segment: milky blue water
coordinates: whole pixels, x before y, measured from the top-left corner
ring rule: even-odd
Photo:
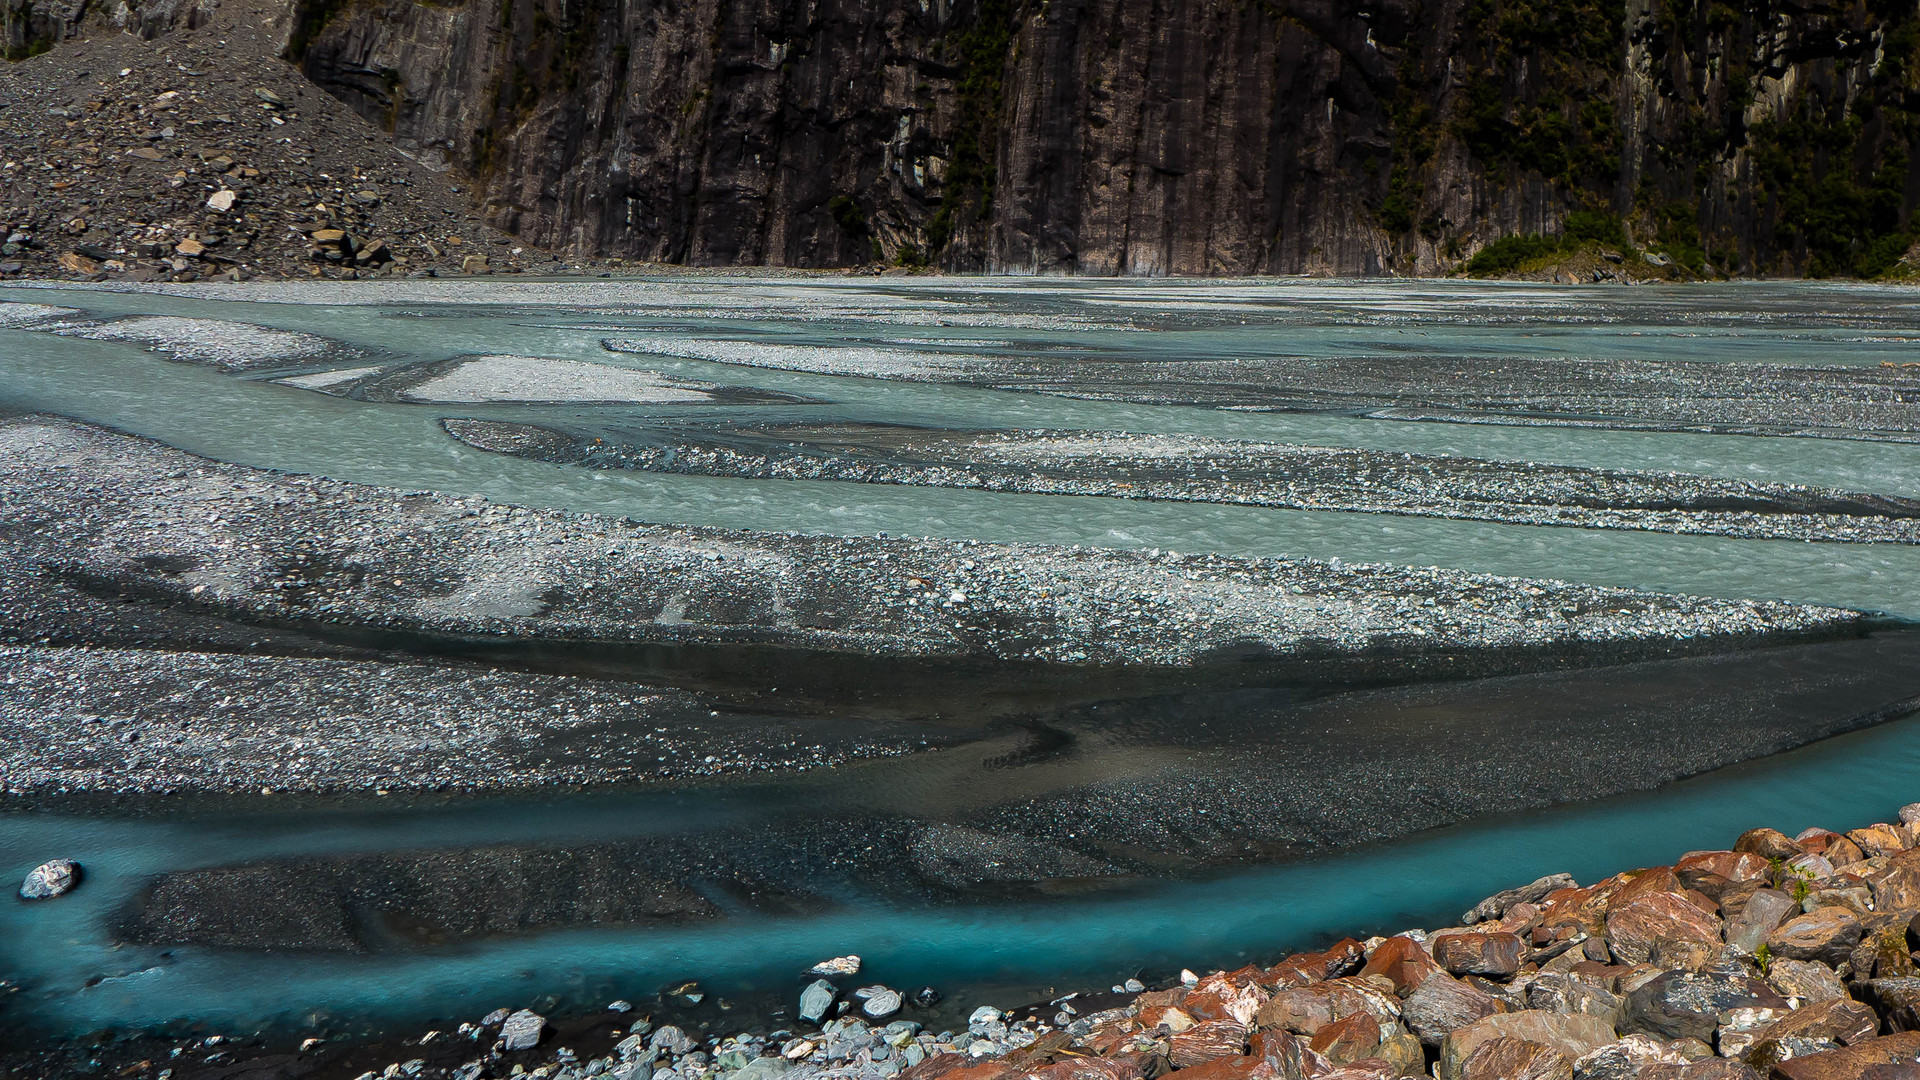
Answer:
[[[1128,405],[611,354],[601,340],[635,333],[714,341],[1136,359],[1390,355],[1415,363],[1480,356],[1863,364],[1920,361],[1920,307],[1908,289],[1800,284],[1575,289],[1440,282],[1073,282],[680,279],[657,283],[244,286],[141,293],[5,288],[0,300],[73,305],[96,317],[156,313],[236,320],[324,335],[398,366],[481,352],[578,359],[821,398],[816,406],[419,405],[358,402],[167,360],[136,345],[0,329],[0,407],[76,416],[232,462],[662,521],[825,532],[913,534],[1435,565],[1712,595],[1783,598],[1920,616],[1920,547],[1781,542],[950,490],[593,472],[483,453],[448,438],[437,421],[451,415],[539,420],[703,415],[1164,432],[1705,474],[1920,496],[1920,444],[1440,423]],[[399,956],[290,958],[178,948],[170,957],[110,945],[106,916],[152,872],[267,855],[682,830],[725,817],[789,812],[793,792],[780,786],[433,810],[379,807],[284,817],[183,814],[134,818],[0,814],[0,878],[56,854],[82,858],[92,875],[84,889],[54,905],[0,905],[0,971],[29,985],[16,1006],[50,1032],[195,1018],[236,1026],[299,1018],[317,1009],[378,1020],[471,1015],[552,992],[641,994],[671,978],[697,976],[734,991],[785,984],[796,965],[851,950],[869,958],[874,979],[902,985],[1038,987],[1120,979],[1140,968],[1218,965],[1340,934],[1446,921],[1488,889],[1562,869],[1587,877],[1725,843],[1747,826],[1859,825],[1920,797],[1920,720],[1906,720],[1642,795],[1465,827],[1318,861],[1057,904],[901,909],[852,893],[838,915],[744,919],[707,929],[569,932]]]

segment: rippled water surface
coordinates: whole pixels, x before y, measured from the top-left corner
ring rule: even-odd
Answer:
[[[616,337],[708,346],[867,350],[905,362],[940,356],[1080,357],[1110,362],[1367,356],[1401,358],[1409,366],[1512,357],[1880,366],[1920,361],[1920,307],[1912,290],[1807,284],[1581,289],[1443,282],[1121,282],[733,278],[610,283],[436,282],[188,287],[170,293],[6,288],[0,300],[77,307],[90,319],[157,313],[232,320],[320,335],[359,352],[332,366],[401,368],[479,353],[574,359],[810,398],[776,404],[412,404],[344,399],[271,381],[281,370],[241,376],[167,359],[136,344],[0,328],[0,408],[75,416],[229,461],[353,480],[675,522],[818,532],[909,534],[1435,565],[1719,596],[1783,598],[1920,616],[1920,547],[1767,541],[1091,498],[589,471],[480,452],[445,435],[442,417],[646,419],[697,416],[1159,432],[1700,474],[1920,497],[1920,443],[1387,420],[1325,412],[1266,413],[1113,403],[608,352],[601,342]],[[781,986],[795,965],[853,949],[887,982],[1025,986],[1124,978],[1140,966],[1222,963],[1339,933],[1446,920],[1493,885],[1563,869],[1584,877],[1722,843],[1750,825],[1846,827],[1884,816],[1920,791],[1920,721],[1908,719],[1637,797],[1484,823],[1318,861],[1063,903],[898,910],[854,894],[828,916],[733,920],[714,930],[567,932],[401,957],[284,958],[183,948],[166,957],[111,949],[101,928],[111,906],[153,872],[251,857],[512,838],[599,837],[691,828],[725,816],[793,812],[788,789],[618,796],[479,807],[145,817],[0,814],[0,872],[16,875],[52,853],[81,857],[97,876],[59,905],[0,905],[0,957],[30,985],[33,1014],[61,1031],[190,1017],[234,1025],[297,1017],[319,1008],[370,1018],[469,1015],[542,992],[633,993],[690,974],[738,991]]]

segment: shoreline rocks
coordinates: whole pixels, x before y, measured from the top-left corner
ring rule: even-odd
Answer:
[[[24,900],[33,901],[55,898],[69,893],[81,883],[82,869],[78,863],[68,859],[55,859],[34,868],[26,877],[18,891],[19,897]]]

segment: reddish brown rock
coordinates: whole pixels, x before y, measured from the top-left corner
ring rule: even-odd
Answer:
[[[1685,888],[1672,867],[1654,867],[1637,870],[1613,895],[1607,903],[1607,910],[1612,911],[1641,897],[1657,893],[1681,894]]]
[[[1823,855],[1835,868],[1857,862],[1865,858],[1859,847],[1842,835],[1828,830],[1813,828],[1805,831],[1795,838],[1805,853]]]
[[[1250,978],[1242,983],[1236,983],[1232,974],[1216,974],[1201,979],[1182,1002],[1180,1007],[1198,1020],[1232,1019],[1242,1024],[1251,1023],[1257,1011],[1271,996]]]
[[[1419,942],[1404,936],[1394,936],[1381,942],[1360,972],[1361,975],[1380,975],[1392,981],[1396,993],[1404,996],[1440,969]]]
[[[1200,1023],[1168,1037],[1168,1059],[1177,1070],[1222,1057],[1246,1054],[1248,1031],[1246,1026],[1232,1020],[1214,1020]]]
[[[1336,1018],[1337,995],[1322,984],[1307,986],[1278,992],[1257,1011],[1253,1025],[1260,1029],[1281,1029],[1309,1036]]]
[[[1097,1057],[1072,1057],[1028,1072],[1027,1076],[1035,1080],[1143,1080],[1143,1073],[1137,1061],[1125,1059]]]
[[[1570,1062],[1617,1040],[1614,1029],[1602,1020],[1588,1016],[1569,1016],[1527,1011],[1490,1016],[1449,1034],[1441,1047],[1438,1074],[1441,1080],[1459,1080],[1463,1063],[1482,1043],[1495,1038],[1511,1038],[1536,1043],[1559,1051]]]
[[[1461,1063],[1456,1076],[1457,1080],[1573,1080],[1571,1060],[1560,1051],[1538,1043],[1516,1038],[1502,1036],[1489,1039],[1479,1044]]]
[[[1911,848],[1890,857],[1886,867],[1868,874],[1867,880],[1878,909],[1884,911],[1920,909],[1920,849]]]
[[[1849,831],[1844,835],[1869,857],[1896,854],[1912,846],[1910,840],[1892,825],[1876,824]]]
[[[1140,1009],[1136,1014],[1136,1018],[1143,1030],[1150,1032],[1163,1031],[1170,1033],[1175,1033],[1186,1030],[1196,1025],[1199,1021],[1179,1006],[1169,1005],[1152,1005]]]
[[[1184,1080],[1286,1080],[1273,1066],[1262,1059],[1246,1056],[1217,1058],[1176,1070],[1177,1075]]]
[[[1859,918],[1853,911],[1842,907],[1822,907],[1811,913],[1784,922],[1767,937],[1767,946],[1773,955],[1791,959],[1821,962],[1833,966],[1848,958],[1861,940],[1863,931]]]
[[[1920,1032],[1902,1032],[1892,1035],[1866,1040],[1849,1047],[1790,1059],[1773,1066],[1773,1080],[1863,1080],[1868,1070],[1876,1066],[1910,1064],[1920,1057]]]
[[[1390,1080],[1405,1075],[1400,1068],[1393,1063],[1382,1059],[1374,1058],[1356,1062],[1319,1075],[1315,1080]]]
[[[1364,948],[1360,942],[1348,937],[1319,952],[1297,954],[1267,970],[1260,981],[1267,986],[1283,989],[1306,985],[1350,974],[1360,968],[1366,960]]]
[[[1748,851],[1697,851],[1674,864],[1674,873],[1687,888],[1697,888],[1691,879],[1704,874],[1714,874],[1732,882],[1749,882],[1766,878],[1772,874],[1772,863],[1762,855]]]
[[[1310,1049],[1336,1064],[1347,1064],[1374,1056],[1381,1042],[1382,1031],[1378,1022],[1368,1013],[1360,1012],[1323,1026],[1309,1041]]]
[[[1804,1006],[1764,1029],[1764,1038],[1779,1038],[1797,1037],[1828,1039],[1849,1045],[1871,1038],[1879,1028],[1879,1018],[1867,1005],[1848,999],[1819,1001]]]
[[[1502,1003],[1490,994],[1443,973],[1435,973],[1408,995],[1403,1004],[1402,1017],[1408,1028],[1424,1044],[1437,1047],[1453,1031],[1505,1010]]]
[[[1683,1063],[1659,1063],[1643,1067],[1635,1075],[1634,1080],[1761,1080],[1760,1074],[1746,1063],[1718,1058],[1709,1058],[1698,1061]]]
[[[1431,956],[1444,970],[1455,975],[1473,974],[1506,977],[1518,973],[1525,951],[1525,943],[1514,933],[1466,931],[1445,933],[1434,936],[1428,943]]]
[[[1003,1059],[982,1061],[963,1054],[947,1053],[935,1055],[902,1072],[900,1080],[995,1080],[1018,1075],[1018,1070]]]
[[[1752,853],[1766,860],[1785,860],[1802,852],[1803,848],[1796,842],[1779,831],[1771,828],[1756,828],[1743,833],[1734,844],[1734,851]]]
[[[1721,944],[1721,921],[1681,897],[1670,892],[1653,892],[1641,896],[1623,906],[1615,907],[1606,918],[1606,934],[1613,956],[1618,962],[1631,964],[1650,960],[1661,942],[1693,943],[1715,949]]]

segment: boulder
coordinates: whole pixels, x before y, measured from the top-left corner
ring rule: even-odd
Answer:
[[[1766,944],[1773,955],[1789,959],[1814,961],[1834,966],[1847,959],[1861,940],[1863,931],[1859,918],[1854,912],[1844,907],[1832,906],[1819,909],[1781,924],[1768,936]]]
[[[1800,908],[1788,893],[1772,889],[1760,889],[1747,898],[1738,915],[1728,922],[1725,929],[1726,943],[1742,954],[1753,955],[1778,926]]]
[[[1504,1010],[1501,1003],[1488,993],[1443,973],[1435,973],[1411,993],[1402,1004],[1402,1020],[1424,1045],[1438,1047],[1451,1032]]]
[[[861,1011],[869,1018],[878,1020],[888,1018],[899,1012],[903,1006],[904,1000],[900,992],[888,987],[877,985],[863,988],[855,992],[855,998],[861,1001]]]
[[[1373,1058],[1352,1063],[1318,1075],[1315,1080],[1392,1080],[1403,1075],[1396,1065],[1383,1059]]]
[[[1502,917],[1510,907],[1520,903],[1538,904],[1553,892],[1577,887],[1572,875],[1561,873],[1542,877],[1529,884],[1497,893],[1484,899],[1463,914],[1461,921],[1466,926]]]
[[[1770,879],[1771,864],[1768,858],[1752,852],[1730,851],[1697,852],[1682,858],[1674,867],[1674,872],[1682,884],[1690,888],[1699,888],[1697,881],[1709,877],[1717,877],[1729,882]]]
[[[1657,1064],[1683,1064],[1688,1060],[1664,1043],[1642,1035],[1628,1035],[1616,1042],[1592,1051],[1575,1061],[1574,1070],[1577,1080],[1634,1080],[1646,1066]]]
[[[1787,1007],[1786,1000],[1760,981],[1741,975],[1665,971],[1630,991],[1625,998],[1621,1031],[1631,1033],[1637,1032],[1669,1039],[1689,1038],[1707,1041],[1715,1037],[1721,1013],[1736,1008],[1760,1008]]]
[[[665,1054],[677,1056],[692,1052],[698,1044],[687,1032],[676,1026],[668,1025],[661,1027],[653,1032],[648,1041],[649,1049],[659,1051]]]
[[[1920,1055],[1920,1032],[1909,1031],[1863,1041],[1851,1046],[1783,1061],[1773,1067],[1774,1076],[1780,1080],[1864,1080],[1868,1069],[1879,1065],[1912,1064]]]
[[[1026,1076],[1038,1080],[1143,1080],[1142,1070],[1132,1060],[1102,1057],[1071,1057],[1049,1065],[1027,1071]]]
[[[1573,1080],[1572,1060],[1562,1051],[1536,1042],[1505,1036],[1499,1036],[1483,1041],[1461,1061],[1454,1080]]]
[[[1234,1020],[1215,1020],[1200,1023],[1168,1037],[1168,1059],[1176,1069],[1184,1068],[1217,1058],[1245,1054],[1247,1048],[1248,1028]]]
[[[1636,1074],[1635,1080],[1762,1080],[1761,1075],[1750,1066],[1742,1062],[1716,1058],[1678,1064],[1663,1063],[1646,1066]]]
[[[1782,995],[1799,999],[1803,1006],[1809,1003],[1847,997],[1847,990],[1833,969],[1821,964],[1803,961],[1776,959],[1769,965],[1766,981]]]
[[[1367,1012],[1359,1012],[1323,1026],[1309,1041],[1309,1048],[1337,1065],[1346,1064],[1374,1057],[1381,1041],[1382,1031],[1378,1022]]]
[[[1564,1015],[1584,1015],[1597,1017],[1617,1029],[1623,1018],[1623,1003],[1619,997],[1602,987],[1577,977],[1556,973],[1537,976],[1528,987],[1526,1001],[1528,1008]]]
[[[1849,1045],[1866,1040],[1876,1034],[1881,1020],[1870,1007],[1851,999],[1834,999],[1814,1003],[1793,1011],[1767,1027],[1763,1035],[1768,1038],[1796,1037],[1826,1039]]]
[[[802,974],[820,978],[849,977],[859,973],[862,963],[861,958],[853,953],[843,956],[835,957],[816,964]]]
[[[1779,831],[1771,828],[1756,828],[1743,833],[1734,844],[1734,851],[1754,854],[1764,859],[1783,861],[1800,853],[1804,850],[1799,844]]]
[[[67,894],[79,885],[83,872],[79,864],[69,859],[55,859],[36,867],[28,873],[18,891],[20,898],[26,900],[42,900],[54,898]]]
[[[1489,976],[1509,977],[1518,972],[1526,949],[1520,937],[1515,933],[1466,931],[1438,934],[1428,940],[1428,948],[1435,962],[1446,971],[1455,975],[1475,974]]]
[[[522,1009],[510,1014],[501,1026],[500,1037],[506,1051],[515,1051],[529,1049],[537,1046],[545,1030],[546,1022],[543,1017],[529,1010]]]
[[[1891,1031],[1920,1031],[1920,978],[1910,977],[1873,978],[1856,985],[1865,1000],[1876,1008]]]
[[[1867,882],[1873,894],[1876,908],[1882,911],[1911,910],[1920,909],[1920,849],[1911,848],[1890,857],[1884,867],[1867,875]]]
[[[1251,1023],[1258,1010],[1271,996],[1250,978],[1235,982],[1226,974],[1216,974],[1202,978],[1182,1001],[1181,1008],[1198,1019],[1232,1019],[1244,1024]]]
[[[1460,1080],[1462,1063],[1483,1043],[1494,1038],[1511,1038],[1535,1043],[1560,1051],[1569,1063],[1600,1047],[1616,1041],[1615,1031],[1602,1020],[1586,1016],[1564,1016],[1528,1011],[1490,1016],[1455,1031],[1446,1038],[1441,1047],[1438,1076],[1443,1080]]]
[[[1841,834],[1818,828],[1811,828],[1804,831],[1795,838],[1804,852],[1822,855],[1833,865],[1837,867],[1861,861],[1865,856],[1858,846]]]
[[[1380,1046],[1376,1052],[1379,1059],[1387,1061],[1396,1067],[1395,1076],[1419,1076],[1425,1072],[1426,1052],[1421,1042],[1406,1031],[1396,1027],[1382,1038]]]
[[[1323,984],[1278,991],[1255,1013],[1254,1026],[1259,1029],[1282,1029],[1305,1035],[1311,1035],[1343,1013],[1337,1012],[1337,995]],[[1141,1017],[1142,1024],[1150,1029],[1144,1011]]]
[[[1364,947],[1356,940],[1347,938],[1320,952],[1297,954],[1268,970],[1259,981],[1267,986],[1283,990],[1348,975],[1363,965],[1366,959]]]
[[[1404,996],[1418,986],[1429,976],[1441,970],[1420,943],[1406,936],[1396,936],[1385,939],[1378,945],[1361,970],[1360,975],[1381,975],[1391,981],[1397,994]]]
[[[831,982],[821,979],[811,984],[802,991],[799,1002],[798,1016],[801,1021],[810,1024],[821,1024],[828,1017],[838,996],[838,991]]]
[[[1616,962],[1631,964],[1650,960],[1661,942],[1694,943],[1717,950],[1722,942],[1720,921],[1683,898],[1668,892],[1651,892],[1609,912],[1605,921],[1608,943]]]
[[[1896,854],[1910,847],[1907,838],[1894,828],[1883,824],[1875,824],[1846,832],[1845,836],[1869,857]]]
[[[1234,1056],[1217,1058],[1177,1070],[1181,1080],[1290,1080],[1263,1059],[1250,1056]]]

